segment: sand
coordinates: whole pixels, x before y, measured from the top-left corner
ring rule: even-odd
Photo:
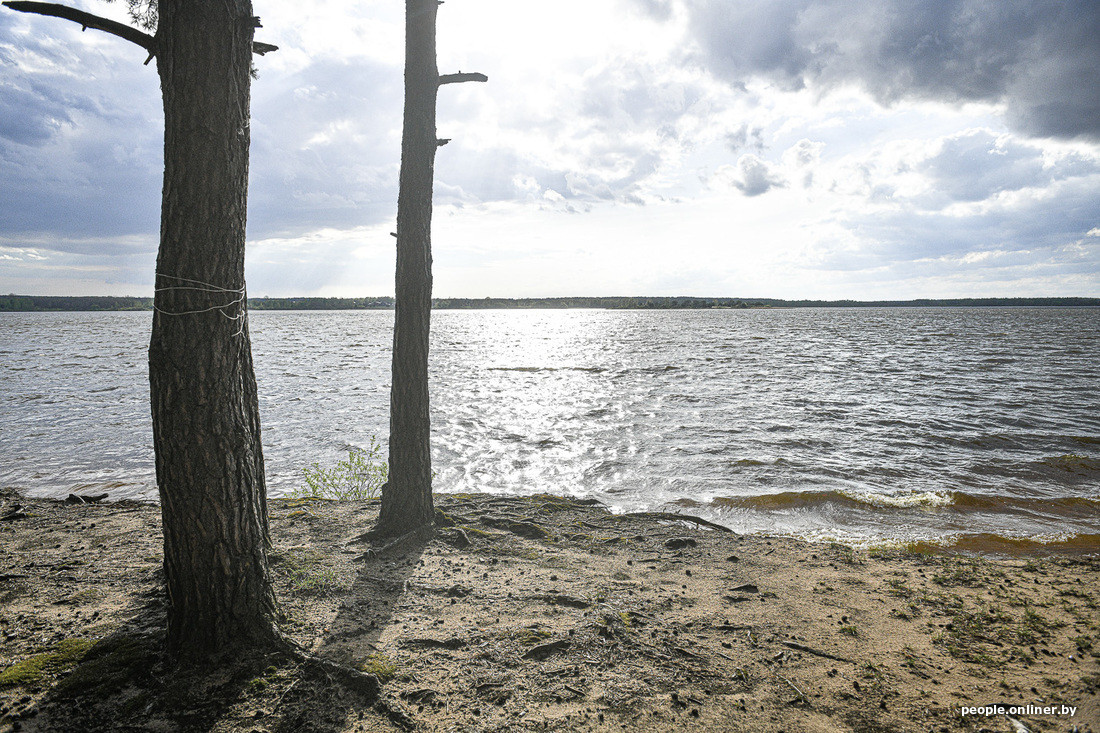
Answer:
[[[453,524],[381,552],[360,537],[378,515],[376,502],[272,501],[273,566],[286,634],[318,656],[376,674],[385,683],[379,700],[339,677],[281,655],[245,660],[202,674],[171,669],[158,654],[164,621],[159,509],[152,505],[125,502],[76,505],[24,498],[3,489],[0,516],[21,504],[24,514],[0,523],[0,731],[219,731],[248,732],[417,730],[430,731],[1074,731],[1100,733],[1100,557],[1091,554],[997,558],[888,549],[867,551],[777,537],[745,536],[660,514],[616,516],[597,505],[551,497],[438,496],[437,505]]]

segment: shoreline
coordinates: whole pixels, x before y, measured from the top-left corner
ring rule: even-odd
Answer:
[[[667,514],[612,515],[599,505],[550,496],[437,495],[437,505],[455,523],[428,540],[375,555],[357,537],[377,516],[377,501],[271,500],[272,565],[287,635],[320,656],[380,674],[388,706],[426,730],[947,731],[1018,731],[1007,714],[962,714],[962,708],[1025,707],[1017,719],[1032,731],[1100,731],[1100,554],[1069,554],[1000,558],[876,549],[727,532]],[[206,682],[182,703],[155,655],[158,624],[163,624],[159,510],[151,503],[75,504],[23,497],[3,488],[0,515],[22,503],[27,517],[0,522],[0,682],[39,664],[41,674],[0,686],[0,730],[118,730],[319,731],[398,730],[394,716],[289,664],[269,664],[243,678]],[[1065,705],[1074,715],[1028,713]]]
[[[673,511],[691,516],[699,516],[722,525],[733,532],[747,536],[788,538],[817,544],[840,543],[865,552],[884,550],[915,554],[946,553],[974,554],[996,558],[1100,554],[1100,525],[1092,532],[1083,530],[1048,532],[1036,535],[1021,535],[1003,531],[958,532],[935,537],[891,538],[848,536],[809,536],[792,531],[768,533],[745,529],[724,521],[724,517],[707,511],[708,505],[689,500],[680,500],[662,505],[670,509],[609,510],[613,515],[635,512]],[[132,503],[159,506],[159,498],[124,496],[118,499],[110,498],[114,491],[125,484],[119,481],[70,484],[64,489],[53,489],[49,495],[35,495],[34,491],[16,487],[4,487],[3,491],[15,494],[30,501],[64,501],[67,496],[102,496],[105,504]],[[788,492],[723,499],[723,503],[745,506],[758,503],[769,505],[793,495]],[[1100,510],[1100,497],[1062,500],[1078,509],[1065,518],[1078,518],[1082,506]],[[489,500],[496,498],[522,499],[530,495],[484,493],[476,495]],[[268,501],[294,501],[294,496],[268,494]],[[809,496],[835,497],[838,492],[805,492]],[[949,508],[957,492],[947,492],[945,508]],[[436,497],[459,496],[459,492],[439,492]],[[767,517],[767,509],[758,509],[761,517]],[[567,501],[578,497],[559,497]],[[599,501],[594,496],[584,500]]]

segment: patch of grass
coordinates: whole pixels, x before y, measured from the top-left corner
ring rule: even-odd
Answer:
[[[858,637],[859,633],[857,627],[853,625],[844,625],[839,628],[840,633],[848,635],[854,637]]]
[[[992,604],[983,609],[960,610],[954,614],[944,633],[934,640],[942,645],[953,656],[963,661],[990,666],[1007,661],[1021,661],[1030,665],[1035,657],[1024,648],[1049,635],[1058,625],[1027,607],[1020,618],[1016,618]]]
[[[347,589],[347,583],[343,581],[335,569],[324,565],[325,556],[317,551],[297,549],[282,553],[272,553],[271,558],[273,565],[287,577],[290,593],[298,595],[326,595]]]
[[[396,663],[391,660],[385,655],[378,653],[370,656],[359,665],[360,669],[367,674],[371,674],[378,678],[380,682],[384,683],[393,680],[397,675],[398,668]]]
[[[979,585],[983,581],[979,560],[972,558],[947,558],[944,562],[941,572],[933,574],[932,581],[943,586],[956,586],[961,585],[971,587]]]
[[[388,479],[388,464],[381,458],[381,446],[373,435],[366,449],[356,448],[349,449],[347,459],[338,462],[334,467],[326,468],[315,462],[303,470],[306,486],[292,491],[291,496],[298,499],[313,498],[344,500],[374,499],[378,496],[382,486]]]
[[[59,683],[56,690],[59,697],[75,697],[91,690],[102,696],[120,690],[137,675],[147,671],[153,665],[150,657],[156,654],[156,646],[146,643],[138,636],[120,635],[104,639],[90,649],[73,672]]]
[[[48,677],[69,671],[81,661],[95,643],[90,639],[74,638],[60,641],[51,649],[18,662],[0,673],[0,687],[35,685]]]
[[[921,603],[932,607],[941,613],[948,614],[961,609],[964,607],[964,602],[961,597],[956,594],[936,593],[924,593],[920,599]]]
[[[461,529],[469,535],[472,535],[484,539],[492,539],[497,536],[496,534],[470,525],[461,525]]]
[[[891,578],[886,581],[890,587],[889,594],[895,597],[908,599],[916,596],[916,591],[909,587],[907,579]]]
[[[890,614],[894,617],[906,621],[911,620],[920,614],[919,606],[915,603],[911,602],[903,609],[896,608],[891,610]]]
[[[264,671],[262,675],[249,680],[246,687],[249,693],[256,695],[261,694],[279,677],[279,669],[274,666],[268,666]]]
[[[599,615],[596,622],[596,629],[599,634],[608,638],[621,638],[634,631],[634,616],[631,612],[607,610]]]
[[[521,643],[525,645],[531,645],[539,643],[549,639],[552,635],[550,632],[539,628],[530,627],[515,633],[514,637]]]
[[[828,547],[834,554],[837,560],[846,564],[853,564],[862,563],[863,561],[852,547],[836,542],[829,542]]]
[[[1097,603],[1094,597],[1086,591],[1075,588],[1060,589],[1057,595],[1064,597],[1077,598],[1083,600],[1086,606],[1093,609],[1097,608]]]
[[[902,666],[910,669],[919,674],[924,675],[917,653],[912,647],[907,645],[903,649],[901,653],[903,660]]]
[[[1051,621],[1028,607],[1024,611],[1021,622],[1025,629],[1032,634],[1038,636],[1049,636],[1049,631],[1062,625],[1062,624]]]
[[[869,661],[863,665],[863,677],[866,679],[872,679],[877,683],[881,683],[884,678],[884,675],[880,667]]]

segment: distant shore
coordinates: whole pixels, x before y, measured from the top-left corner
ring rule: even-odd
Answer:
[[[322,657],[375,674],[384,683],[382,700],[370,699],[292,661],[269,658],[197,679],[169,669],[158,659],[164,616],[160,514],[155,505],[129,502],[89,504],[30,499],[2,490],[0,533],[0,730],[159,730],[252,733],[259,731],[447,731],[686,731],[740,733],[787,731],[976,731],[1051,730],[1100,733],[1100,557],[1094,555],[1000,558],[884,550],[865,551],[786,538],[738,535],[696,520],[659,513],[613,515],[596,503],[546,496],[439,495],[440,528],[392,548],[373,547],[359,536],[377,519],[377,501],[272,500],[270,507],[273,570],[286,634]]]
[[[832,308],[1027,307],[1100,307],[1100,297],[977,298],[894,300],[790,300],[765,298],[698,297],[639,297],[472,298],[433,298],[433,310],[529,309],[597,309],[620,310]],[[46,296],[9,294],[0,296],[0,312],[97,311],[147,311],[153,309],[153,299],[148,297],[112,296]],[[393,310],[393,296],[352,298],[322,297],[262,297],[248,299],[251,310]]]

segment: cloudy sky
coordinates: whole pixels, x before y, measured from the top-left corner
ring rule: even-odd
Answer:
[[[449,0],[439,12],[439,70],[486,72],[489,84],[449,85],[440,90],[438,134],[453,140],[437,154],[434,231],[435,293],[440,296],[674,295],[854,299],[986,296],[1100,295],[1100,5],[1094,0],[655,0]],[[256,38],[282,47],[257,61],[260,75],[253,87],[253,133],[247,270],[250,295],[392,295],[402,85],[403,3],[398,0],[253,0],[264,25]],[[59,20],[0,10],[0,293],[150,295],[159,221],[162,122],[157,75],[136,45]],[[75,7],[123,19],[124,4],[77,0]]]

